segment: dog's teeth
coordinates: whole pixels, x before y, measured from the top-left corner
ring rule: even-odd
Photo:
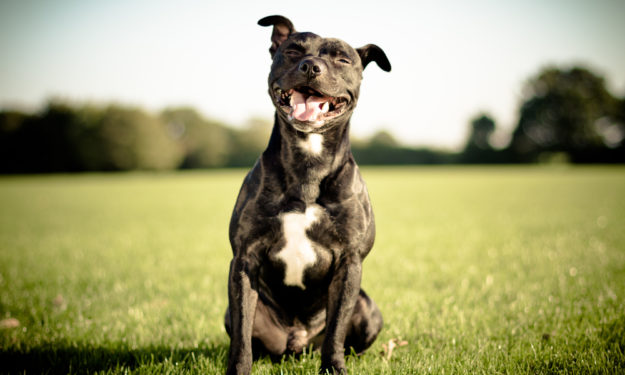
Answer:
[[[329,110],[329,102],[325,102],[322,106],[321,108],[321,112],[324,113],[328,112]]]

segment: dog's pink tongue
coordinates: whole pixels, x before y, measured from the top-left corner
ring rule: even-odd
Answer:
[[[316,121],[320,113],[327,112],[327,106],[323,105],[328,102],[328,98],[310,96],[306,100],[303,94],[296,91],[292,95],[292,116],[299,121]]]

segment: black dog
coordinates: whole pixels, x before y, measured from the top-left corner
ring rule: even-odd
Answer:
[[[230,222],[230,240],[233,250],[228,287],[229,305],[224,321],[231,340],[227,374],[249,374],[252,363],[252,348],[277,357],[285,353],[300,353],[307,345],[321,346],[322,371],[345,372],[344,353],[352,348],[359,354],[372,344],[382,327],[383,321],[379,309],[360,287],[362,261],[372,248],[375,234],[374,219],[366,187],[351,153],[348,133],[351,114],[356,106],[363,69],[373,60],[385,71],[390,71],[390,64],[382,49],[371,44],[355,50],[342,40],[321,37],[312,33],[297,33],[289,20],[281,16],[269,16],[258,21],[261,26],[273,26],[271,52],[273,62],[269,76],[269,94],[276,108],[275,122],[268,146],[243,182]]]

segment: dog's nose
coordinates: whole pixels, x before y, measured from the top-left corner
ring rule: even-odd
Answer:
[[[302,73],[306,75],[311,78],[321,75],[325,72],[325,65],[313,59],[304,59],[299,65],[298,70]]]

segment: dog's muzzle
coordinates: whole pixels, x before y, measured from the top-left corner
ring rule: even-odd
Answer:
[[[308,86],[303,86],[284,90],[280,88],[275,88],[274,93],[274,99],[277,104],[279,109],[285,113],[290,122],[298,122],[315,127],[320,127],[330,120],[342,114],[347,108],[349,101],[346,97],[335,97],[324,94]]]

